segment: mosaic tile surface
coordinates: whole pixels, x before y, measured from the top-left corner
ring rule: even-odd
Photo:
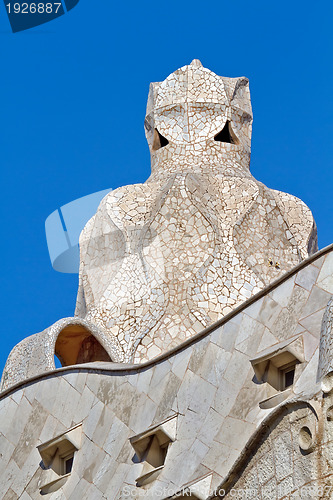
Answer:
[[[221,78],[194,61],[150,88],[145,127],[152,158],[152,174],[145,184],[122,187],[107,195],[81,235],[81,266],[76,318],[66,318],[17,344],[9,355],[1,382],[0,407],[0,490],[4,500],[39,498],[49,472],[37,449],[79,424],[83,430],[69,477],[47,496],[53,500],[144,498],[148,500],[180,498],[179,491],[206,481],[205,494],[194,497],[205,500],[223,498],[266,498],[280,500],[287,498],[332,498],[333,394],[332,330],[333,304],[333,244],[299,266],[294,267],[316,250],[316,230],[310,210],[296,197],[269,189],[254,179],[249,170],[252,115],[247,78]],[[146,436],[151,426],[160,428],[169,419],[175,419],[174,436],[168,446],[162,469],[148,485],[139,484],[138,477],[145,476],[147,463],[134,454],[133,437]],[[284,376],[292,358],[293,383],[276,386],[269,376],[276,368]],[[262,293],[205,332],[205,328],[263,289]],[[266,377],[257,379],[258,367],[254,361],[267,360]],[[203,334],[172,351],[165,352],[199,332]],[[63,361],[63,369],[55,371],[54,353]],[[281,280],[272,287],[264,288],[279,276]],[[279,365],[276,356],[287,356]]]
[[[201,331],[292,268],[317,249],[315,225],[310,211],[303,202],[291,195],[270,189],[254,179],[249,170],[251,144],[252,114],[248,80],[244,78],[227,78],[218,76],[195,60],[190,65],[180,68],[162,82],[151,83],[144,126],[151,153],[152,174],[145,183],[118,188],[103,199],[95,216],[88,222],[80,238],[81,255],[80,284],[75,314],[96,325],[119,342],[122,361],[140,362],[157,356]]]

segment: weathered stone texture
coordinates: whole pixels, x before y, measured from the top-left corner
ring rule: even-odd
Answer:
[[[323,271],[332,254],[320,259],[320,269],[315,259],[309,266],[306,276],[312,276],[312,286],[302,278],[305,268],[291,276],[283,283],[196,341],[159,362],[153,362],[148,366],[118,365],[118,370],[108,363],[97,363],[68,368],[65,373],[57,372],[14,390],[2,399],[0,404],[1,440],[1,482],[9,499],[12,492],[34,499],[40,497],[38,486],[43,474],[36,446],[83,421],[83,439],[81,449],[77,452],[71,477],[60,491],[49,497],[75,500],[82,491],[82,498],[126,499],[126,492],[131,490],[131,498],[139,498],[156,499],[161,487],[174,492],[207,473],[212,473],[211,492],[219,486],[242,454],[249,439],[257,432],[265,418],[277,409],[261,409],[258,404],[272,394],[268,384],[255,383],[250,359],[263,349],[300,333],[304,347],[304,361],[301,365],[289,400],[320,397],[320,386],[316,381],[319,339],[321,330],[319,321],[309,321],[311,332],[303,326],[305,319],[319,314],[323,317],[326,307],[326,296],[315,277]],[[313,480],[322,484],[316,456],[321,453],[326,457],[331,441],[330,435],[323,433],[322,444],[305,457],[297,447],[297,433],[303,421],[318,431],[318,423],[305,401],[289,406],[286,414],[269,423],[268,437],[264,439],[242,473],[239,487],[251,486],[268,498],[283,498],[278,491],[293,491],[306,484],[305,477],[310,467]],[[140,475],[143,465],[135,461],[129,438],[174,414],[178,414],[176,441],[170,445],[164,469],[158,478],[147,488],[136,488],[135,479]],[[284,328],[278,318],[286,312],[299,318]],[[324,403],[329,409],[332,404],[325,399]],[[317,468],[311,469],[314,460]],[[302,301],[295,300],[295,293]]]
[[[287,498],[332,498],[333,405],[333,354],[332,339],[333,247],[316,252],[316,229],[310,210],[296,197],[269,189],[254,179],[249,170],[251,143],[252,113],[247,78],[221,78],[195,61],[150,87],[145,125],[152,161],[152,174],[144,184],[119,188],[107,195],[81,235],[81,266],[76,318],[64,318],[43,332],[24,339],[9,355],[1,382],[0,407],[0,498],[36,500],[45,494],[49,500],[108,500],[178,498],[192,492],[191,499],[236,498],[280,500]],[[55,370],[54,354],[61,360],[63,368]]]

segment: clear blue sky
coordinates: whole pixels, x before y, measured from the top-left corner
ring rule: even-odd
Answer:
[[[0,5],[0,51],[1,79],[0,134],[2,241],[1,249],[2,275],[2,308],[0,370],[13,346],[25,337],[42,330],[62,317],[73,316],[77,286],[77,275],[57,274],[50,265],[44,231],[44,221],[51,212],[63,204],[95,191],[144,181],[150,173],[149,153],[144,134],[143,123],[149,82],[162,80],[171,72],[197,58],[217,74],[230,77],[245,76],[249,77],[254,117],[251,170],[255,177],[270,187],[291,193],[303,199],[312,210],[317,222],[320,248],[333,242],[332,215],[333,104],[332,100],[333,2],[241,0],[234,2],[204,2],[192,1],[144,2],[101,0],[81,0],[69,14],[37,28],[16,34],[11,33],[4,5]]]

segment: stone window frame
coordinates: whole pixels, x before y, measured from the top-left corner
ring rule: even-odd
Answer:
[[[296,370],[297,363],[298,364],[301,362],[298,360],[294,360],[289,363],[279,368],[280,378],[280,391],[283,391],[294,385],[295,380]],[[289,372],[293,371],[293,379],[292,383],[288,384],[286,382],[286,377],[287,373],[291,373]]]
[[[283,401],[292,393],[292,389],[300,374],[302,369],[301,364],[304,363],[304,358],[303,335],[298,335],[274,345],[261,352],[254,358],[250,360],[258,383],[267,383],[276,392],[267,399],[258,404],[263,409],[271,408]],[[295,371],[294,376],[293,383],[287,386],[285,383],[285,375],[293,366]]]
[[[130,438],[130,442],[140,462],[144,464],[141,475],[136,480],[136,485],[139,487],[146,485],[155,480],[164,468],[168,450],[171,443],[176,440],[177,424],[177,420],[178,414],[175,414],[161,422],[148,428],[147,430]]]
[[[40,444],[37,448],[42,460],[42,466],[44,470],[39,485],[40,493],[43,495],[51,493],[56,491],[63,486],[71,475],[73,469],[75,456],[76,452],[80,449],[82,437],[82,423],[80,423],[44,443]],[[72,463],[69,472],[66,471],[66,462],[72,458]]]

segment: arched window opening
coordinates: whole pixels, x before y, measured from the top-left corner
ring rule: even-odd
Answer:
[[[59,359],[62,366],[67,366],[92,362],[97,361],[102,361],[111,362],[112,360],[104,348],[94,336],[84,327],[80,325],[71,325],[63,329],[57,339],[55,347],[55,356]]]

